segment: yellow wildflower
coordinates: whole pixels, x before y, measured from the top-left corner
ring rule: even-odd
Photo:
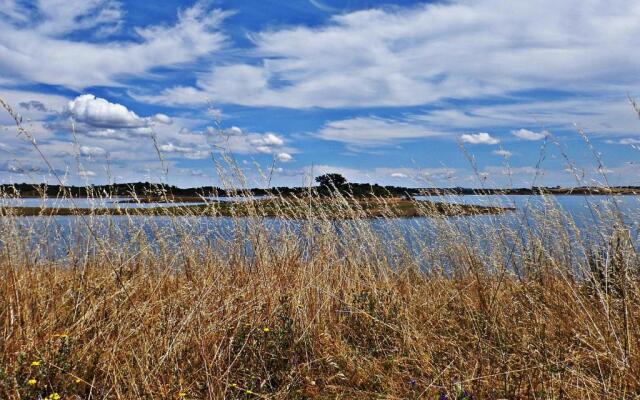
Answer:
[[[247,389],[245,392],[247,394],[254,394],[254,392],[251,392],[253,391]]]
[[[36,367],[41,365],[41,361],[32,361],[31,364],[31,366],[35,366]]]
[[[182,391],[178,393],[178,397],[181,398],[182,398],[186,397],[186,393]]]
[[[81,383],[81,379],[79,378],[77,378],[73,381],[76,383]]]
[[[46,398],[49,400],[60,400],[61,398],[61,396],[57,393],[52,393]]]
[[[270,332],[270,328],[266,327],[264,327],[263,330],[263,332],[267,333]]]
[[[32,386],[36,385],[37,381],[37,380],[32,378],[27,381],[27,384]]]

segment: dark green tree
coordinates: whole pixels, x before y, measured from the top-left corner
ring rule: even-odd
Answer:
[[[340,174],[336,173],[329,173],[316,177],[315,180],[321,187],[331,188],[335,187],[338,188],[347,183],[347,179]]]

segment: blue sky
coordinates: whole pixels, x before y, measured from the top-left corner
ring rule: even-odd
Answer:
[[[69,183],[163,181],[182,186],[221,184],[213,161],[228,153],[237,163],[253,187],[267,184],[259,172],[273,170],[272,185],[301,185],[322,172],[340,172],[352,181],[411,186],[507,186],[593,184],[640,184],[640,121],[628,98],[640,95],[640,41],[640,4],[626,1],[550,1],[465,0],[441,2],[342,0],[304,0],[168,1],[156,2],[89,0],[83,2],[0,0],[0,97],[22,116],[25,126],[56,171]],[[55,181],[48,168],[39,158],[28,138],[18,134],[7,112],[0,115],[0,181],[7,182]]]

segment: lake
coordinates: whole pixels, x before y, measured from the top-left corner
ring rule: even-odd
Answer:
[[[202,202],[173,202],[169,203],[163,202],[151,202],[147,203],[137,202],[131,197],[93,198],[44,198],[4,198],[0,197],[0,207],[41,207],[45,206],[49,208],[76,208],[89,209],[93,208],[126,209],[139,208],[162,207],[175,207],[202,204]],[[206,201],[221,201],[225,202],[236,201],[248,201],[249,197],[205,197]],[[257,196],[253,199],[258,199],[262,197]]]
[[[539,232],[550,240],[560,231],[582,241],[595,241],[605,239],[614,226],[613,221],[621,221],[631,232],[633,239],[637,244],[640,219],[640,195],[613,196],[577,196],[572,195],[542,196],[529,195],[513,196],[469,196],[435,196],[421,197],[417,200],[424,200],[493,206],[515,207],[516,211],[503,214],[439,218],[409,218],[375,219],[364,221],[335,221],[318,227],[316,222],[284,220],[277,218],[180,217],[158,216],[69,216],[0,218],[1,245],[10,238],[18,238],[39,253],[39,257],[58,257],[78,248],[90,249],[98,242],[113,244],[130,242],[132,237],[143,234],[152,247],[157,238],[163,238],[165,245],[178,246],[185,240],[203,246],[209,246],[243,237],[248,237],[261,227],[273,237],[282,232],[307,240],[319,229],[331,229],[339,236],[352,237],[362,234],[363,230],[373,233],[392,253],[401,245],[417,255],[442,238],[443,232],[471,237],[480,242],[508,231],[513,238],[526,229]],[[45,199],[47,206],[65,207],[74,204],[79,207],[120,207],[125,208],[158,206],[163,204],[114,203],[115,200],[73,199]],[[40,206],[44,203],[42,199],[4,199],[2,205]],[[193,203],[178,203],[169,206],[189,205]],[[488,241],[483,246],[492,246]],[[234,198],[220,198],[229,201]]]

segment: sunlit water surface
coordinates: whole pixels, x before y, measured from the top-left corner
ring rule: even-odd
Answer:
[[[391,255],[409,252],[419,257],[444,238],[462,236],[490,252],[496,237],[503,237],[503,243],[528,232],[537,232],[540,236],[550,240],[565,235],[580,243],[606,241],[614,227],[622,226],[630,232],[633,241],[637,244],[640,219],[640,196],[585,196],[569,195],[547,196],[434,196],[417,198],[424,200],[493,206],[514,207],[517,211],[494,215],[436,218],[410,218],[376,219],[361,221],[335,221],[321,224],[312,221],[286,220],[275,218],[179,217],[157,216],[69,216],[0,218],[0,245],[18,238],[40,258],[57,258],[73,252],[90,253],[106,246],[110,248],[126,246],[139,247],[141,243],[154,249],[161,242],[165,249],[173,246],[177,252],[183,244],[214,247],[240,239],[248,238],[263,227],[269,239],[275,241],[284,236],[299,239],[302,244],[309,243],[317,232],[328,232],[346,240],[356,238],[360,235],[370,238],[372,234],[378,239],[374,242],[362,242],[362,251],[380,251],[380,246]],[[66,207],[120,207],[124,208],[158,206],[162,204],[117,203],[113,200],[73,199],[46,199],[47,206]],[[42,199],[21,199],[8,202],[4,199],[2,205],[42,206]],[[251,254],[251,244],[247,243],[247,254]],[[191,203],[178,203],[170,206],[187,205]],[[219,200],[237,200],[232,198],[223,198]],[[134,239],[144,237],[144,241]]]

